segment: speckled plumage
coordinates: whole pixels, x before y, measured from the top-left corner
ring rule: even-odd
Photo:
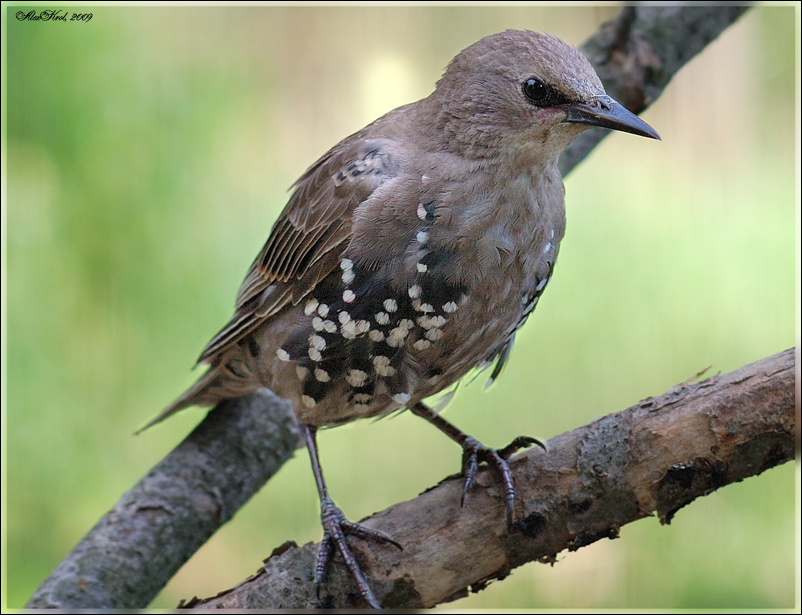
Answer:
[[[299,422],[312,429],[385,414],[401,408],[425,409],[421,401],[451,386],[472,369],[498,361],[491,377],[495,379],[508,355],[515,333],[535,306],[552,273],[565,229],[564,188],[556,164],[561,151],[582,131],[595,124],[656,138],[654,131],[610,99],[589,63],[577,50],[554,37],[525,31],[507,31],[485,38],[463,51],[450,63],[431,96],[393,111],[335,145],[304,173],[239,291],[234,316],[203,352],[199,360],[210,365],[208,372],[153,423],[188,405],[211,405],[265,385],[292,402]]]

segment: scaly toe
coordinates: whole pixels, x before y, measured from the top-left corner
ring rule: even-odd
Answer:
[[[461,501],[462,506],[469,490],[473,485],[480,462],[484,462],[493,467],[502,478],[506,513],[507,526],[512,528],[514,507],[515,491],[510,468],[507,459],[518,451],[533,445],[537,445],[545,449],[545,445],[540,441],[534,438],[526,436],[518,436],[510,444],[499,450],[487,448],[474,438],[468,436],[463,443],[463,470],[464,480]]]
[[[321,520],[324,531],[324,537],[319,550],[315,574],[315,584],[318,597],[320,586],[325,578],[335,548],[340,552],[365,602],[372,608],[377,609],[381,608],[376,598],[366,580],[346,540],[346,535],[352,535],[367,540],[373,540],[380,543],[390,544],[402,550],[400,544],[382,532],[374,530],[348,520],[330,498],[326,498],[321,503]]]

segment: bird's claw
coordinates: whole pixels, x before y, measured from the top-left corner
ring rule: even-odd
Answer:
[[[385,544],[389,544],[402,549],[400,544],[385,534],[381,532],[350,521],[345,516],[330,498],[325,498],[321,503],[321,521],[324,531],[324,537],[319,550],[315,574],[315,582],[316,592],[319,598],[320,586],[324,580],[335,548],[341,553],[347,567],[355,581],[364,600],[372,608],[377,609],[381,608],[366,580],[346,540],[346,535],[351,535]]]
[[[512,528],[514,507],[515,491],[511,472],[507,459],[519,450],[533,445],[537,445],[545,449],[545,445],[540,441],[534,438],[526,436],[518,436],[509,444],[501,449],[494,449],[486,447],[474,438],[468,436],[462,444],[463,448],[463,470],[464,480],[460,505],[464,505],[464,500],[474,481],[480,462],[484,462],[493,467],[502,478],[506,513],[507,526]]]

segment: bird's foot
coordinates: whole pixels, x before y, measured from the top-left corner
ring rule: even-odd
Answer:
[[[485,462],[499,474],[503,483],[507,525],[511,528],[513,521],[515,491],[510,468],[507,459],[519,450],[536,444],[545,450],[545,445],[540,441],[534,438],[526,436],[518,436],[509,444],[501,449],[494,449],[486,447],[473,437],[467,436],[462,443],[463,451],[463,469],[464,481],[461,499],[463,505],[467,493],[473,484],[480,462]]]
[[[385,544],[390,544],[402,550],[401,545],[385,534],[348,520],[339,508],[333,502],[330,498],[326,497],[321,502],[321,521],[324,531],[324,536],[318,555],[315,576],[316,589],[319,597],[319,588],[326,575],[335,548],[341,553],[346,565],[355,581],[364,600],[372,608],[377,609],[381,608],[366,580],[346,540],[346,535],[351,535]]]

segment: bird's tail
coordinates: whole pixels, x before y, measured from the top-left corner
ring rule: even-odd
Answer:
[[[226,399],[241,397],[253,391],[260,386],[247,379],[238,377],[233,374],[224,366],[217,365],[211,367],[185,392],[159,414],[134,433],[138,434],[183,409],[192,406],[213,406]]]

